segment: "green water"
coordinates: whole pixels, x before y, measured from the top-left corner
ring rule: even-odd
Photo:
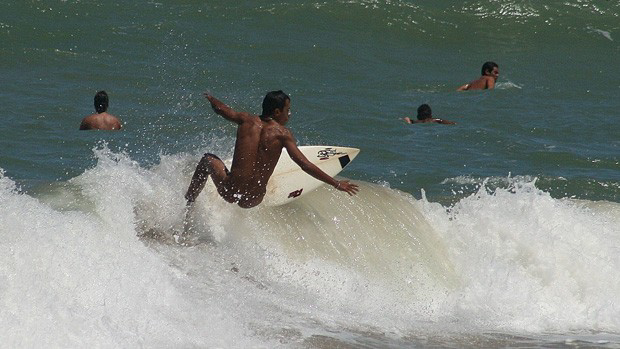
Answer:
[[[448,195],[442,181],[461,176],[480,178],[520,175],[548,178],[546,186],[554,195],[618,201],[618,102],[620,94],[617,29],[618,4],[614,2],[535,3],[523,2],[429,2],[425,3],[360,1],[319,3],[223,2],[144,2],[40,1],[0,5],[5,16],[0,22],[3,85],[1,113],[4,120],[0,166],[10,176],[27,187],[37,181],[68,180],[94,164],[91,149],[102,139],[113,147],[134,153],[137,160],[156,164],[159,153],[202,152],[213,137],[224,137],[231,148],[232,128],[212,114],[201,95],[206,89],[236,108],[257,113],[263,93],[272,89],[284,89],[293,99],[293,117],[290,125],[301,144],[339,144],[363,148],[362,153],[348,174],[351,178],[381,182],[415,194],[422,188],[439,197]],[[93,112],[92,101],[95,91],[103,89],[111,95],[110,112],[119,116],[127,125],[121,134],[75,132],[82,117]],[[488,59],[500,64],[499,87],[493,92],[454,93],[456,87],[478,76],[481,64]],[[430,103],[436,116],[457,121],[456,127],[410,127],[399,120],[405,115],[414,116],[418,104]]]

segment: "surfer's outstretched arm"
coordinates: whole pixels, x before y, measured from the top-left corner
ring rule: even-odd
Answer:
[[[211,104],[211,106],[217,114],[222,116],[226,119],[235,123],[240,124],[244,121],[244,118],[251,116],[247,113],[243,112],[238,112],[219,100],[207,93],[205,93],[205,98],[207,98]]]
[[[347,192],[350,196],[356,194],[359,190],[358,186],[346,180],[339,181],[330,176],[315,165],[310,162],[298,148],[292,135],[284,136],[283,144],[292,160],[305,172],[315,178],[328,184],[341,191]]]

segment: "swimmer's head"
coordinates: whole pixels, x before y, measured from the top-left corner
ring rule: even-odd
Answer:
[[[481,75],[487,75],[487,74],[492,72],[494,68],[498,68],[498,66],[495,62],[489,61],[484,63],[481,69]]]
[[[427,104],[423,104],[419,106],[417,110],[417,119],[419,120],[423,120],[428,119],[432,117],[432,112],[431,107]]]
[[[108,108],[109,103],[109,99],[107,93],[104,91],[98,91],[94,98],[94,106],[97,112],[97,113],[101,113],[105,112]]]

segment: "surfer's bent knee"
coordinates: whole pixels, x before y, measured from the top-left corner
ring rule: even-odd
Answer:
[[[201,162],[209,162],[214,159],[217,160],[222,161],[219,157],[214,154],[210,153],[205,153],[201,159]]]
[[[219,157],[214,154],[210,153],[205,153],[199,162],[199,166],[202,170],[208,172],[206,173],[210,174],[212,169],[214,159],[222,163],[223,165],[223,162]],[[229,170],[225,167],[226,172],[227,176],[229,174]]]

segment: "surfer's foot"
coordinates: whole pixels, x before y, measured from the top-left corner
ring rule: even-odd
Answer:
[[[184,224],[184,226],[183,231],[173,233],[172,237],[175,243],[181,246],[188,246],[189,244],[189,231],[192,229],[187,227],[187,224]]]
[[[193,206],[193,201],[188,200],[183,213],[183,222],[182,220],[183,226],[182,231],[173,233],[173,239],[177,244],[185,246],[192,231],[193,221],[191,218],[191,213]]]
[[[184,196],[187,201],[186,204],[186,206],[190,206],[195,200],[195,196],[191,195],[189,192],[184,195],[186,196]]]
[[[183,245],[185,245],[185,239],[186,241],[185,234],[183,233],[174,232],[172,236],[176,244]]]

